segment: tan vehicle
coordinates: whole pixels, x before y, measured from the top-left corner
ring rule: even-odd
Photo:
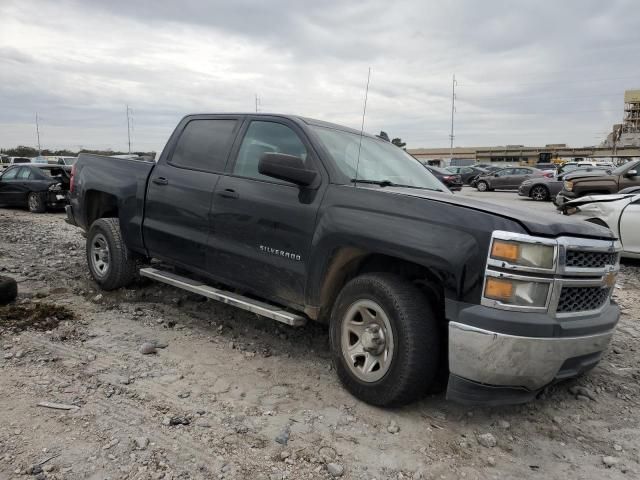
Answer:
[[[565,180],[562,191],[558,195],[556,204],[561,205],[571,200],[587,195],[607,194],[616,193],[625,188],[640,186],[640,160],[634,160],[620,166],[613,170],[610,174],[604,175],[590,175],[580,176],[572,175],[570,180]]]

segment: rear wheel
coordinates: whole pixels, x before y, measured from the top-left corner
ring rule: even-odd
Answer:
[[[440,354],[440,348],[437,319],[431,306],[424,294],[414,285],[400,276],[386,273],[373,273],[359,276],[348,283],[340,293],[333,308],[330,327],[331,346],[338,376],[347,389],[356,397],[370,404],[382,406],[399,406],[420,398],[428,391],[438,371]]]
[[[0,305],[5,305],[13,301],[17,296],[18,291],[17,286],[16,280],[10,277],[6,276],[0,276]]]
[[[90,271],[95,281],[105,290],[113,290],[130,284],[135,276],[136,264],[133,254],[124,244],[118,218],[100,218],[93,223],[87,235],[86,246],[87,259]]]
[[[44,197],[42,193],[32,192],[28,196],[28,207],[30,212],[35,213],[44,213],[46,210],[46,205]]]
[[[483,192],[490,190],[486,181],[478,181],[476,185],[476,187],[478,191]]]
[[[531,189],[530,196],[533,200],[538,201],[546,201],[548,200],[550,195],[548,190],[545,186],[541,185],[536,185]]]

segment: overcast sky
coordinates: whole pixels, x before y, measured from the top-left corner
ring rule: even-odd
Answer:
[[[389,1],[285,0],[104,0],[64,1],[0,0],[0,147],[36,144],[34,115],[40,112],[42,148],[127,148],[126,103],[133,109],[133,150],[161,149],[179,118],[191,112],[255,111],[255,93],[260,97],[260,111],[303,115],[359,128],[368,68],[372,69],[365,130],[373,134],[383,130],[406,141],[409,148],[449,146],[452,74],[458,79],[455,146],[564,143],[577,146],[598,144],[622,115],[624,89],[640,88],[640,9],[634,0],[433,1],[425,0]]]

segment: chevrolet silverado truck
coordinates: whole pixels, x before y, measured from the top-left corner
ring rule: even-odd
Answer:
[[[129,285],[137,274],[295,326],[310,320],[326,323],[337,374],[346,388],[356,397],[373,405],[394,406],[411,402],[446,380],[447,397],[462,403],[492,405],[527,402],[552,383],[580,375],[596,365],[610,342],[619,317],[619,308],[610,298],[619,268],[619,242],[607,228],[561,216],[551,217],[451,194],[427,169],[401,149],[375,137],[337,125],[295,116],[257,114],[189,115],[180,122],[156,163],[82,154],[73,167],[67,222],[85,229],[88,269],[99,286],[107,291]]]
[[[560,209],[567,202],[583,196],[590,195],[610,194],[617,193],[621,190],[626,188],[640,186],[640,176],[638,170],[640,170],[640,160],[634,160],[626,163],[614,169],[608,174],[595,175],[585,173],[581,175],[572,171],[571,177],[565,179],[562,190],[557,194],[556,203]]]

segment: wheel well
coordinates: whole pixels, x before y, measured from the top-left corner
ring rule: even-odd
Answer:
[[[113,195],[98,191],[87,191],[85,198],[86,211],[87,229],[92,225],[94,221],[100,218],[107,218],[118,217],[118,207],[117,198]]]
[[[440,319],[444,319],[444,293],[441,283],[433,272],[424,266],[388,255],[371,253],[357,248],[348,247],[341,249],[335,254],[326,274],[321,288],[320,299],[321,308],[317,319],[322,322],[328,322],[334,302],[343,286],[353,278],[364,273],[387,272],[396,274],[416,284],[430,300],[435,311]]]

